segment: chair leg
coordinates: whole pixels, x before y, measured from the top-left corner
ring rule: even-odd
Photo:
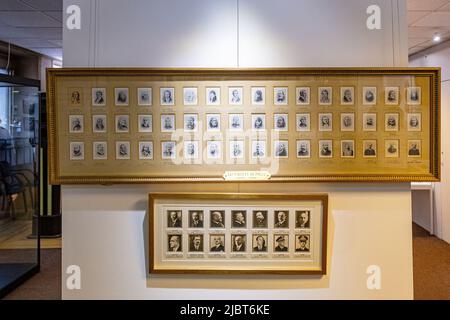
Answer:
[[[22,193],[24,206],[25,214],[28,212],[28,209],[26,196],[26,192],[25,191],[23,192]]]

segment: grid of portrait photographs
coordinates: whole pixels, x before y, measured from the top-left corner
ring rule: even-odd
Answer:
[[[90,112],[82,114],[80,110],[84,100],[83,88],[73,88],[69,92],[70,105],[78,108],[68,114],[68,124],[70,161],[86,160],[85,150],[94,150],[88,157],[94,160],[173,160],[179,157],[191,160],[205,157],[210,160],[241,159],[238,163],[267,158],[275,159],[336,158],[399,158],[404,151],[407,158],[422,158],[423,129],[422,90],[421,86],[395,87],[364,86],[358,89],[354,86],[300,86],[255,86],[247,87],[234,84],[225,88],[221,86],[187,86],[179,90],[171,86],[129,88],[125,86],[111,88],[101,87],[90,88]],[[175,142],[171,135],[177,132],[205,135],[199,139],[190,137]],[[221,134],[225,131],[238,137],[227,142]],[[93,139],[89,143],[82,140],[84,135],[92,135]],[[409,107],[406,112],[399,109],[401,103]],[[179,105],[191,109],[180,112]],[[158,153],[154,154],[156,144],[160,145]],[[409,139],[399,138],[406,133]],[[272,132],[278,135],[270,140]],[[137,133],[139,142],[133,138]],[[249,106],[259,109],[248,110]],[[312,97],[312,91],[318,92]],[[138,112],[131,112],[134,107]]]
[[[200,207],[168,208],[164,209],[164,241],[162,241],[166,258],[174,258],[182,256],[189,258],[241,258],[248,259],[252,258],[283,257],[299,257],[310,258],[313,251],[313,216],[314,208],[276,208],[260,207],[244,208],[236,206],[226,207]]]

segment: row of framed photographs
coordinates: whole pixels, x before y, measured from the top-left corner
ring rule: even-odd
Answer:
[[[176,93],[174,87],[159,87],[159,106],[176,106]],[[206,87],[204,104],[208,106],[217,106],[222,105],[221,87]],[[228,87],[228,94],[227,99],[228,105],[243,105],[245,88],[242,86]],[[287,106],[289,103],[289,87],[273,87],[273,105],[278,106]],[[200,104],[199,100],[198,87],[184,87],[182,97],[183,105],[188,106],[195,106]],[[317,104],[327,106],[333,104],[333,87],[329,86],[317,87]],[[114,106],[130,106],[130,89],[126,87],[114,88]],[[407,105],[420,105],[422,100],[422,92],[421,87],[417,86],[406,87],[405,93]],[[361,93],[362,100],[362,105],[372,106],[377,104],[378,88],[374,86],[369,87],[363,87]],[[107,88],[92,88],[91,102],[93,107],[105,107],[107,104]],[[251,105],[260,106],[266,105],[266,87],[251,87],[249,94],[251,98]],[[295,105],[311,105],[311,87],[295,87]],[[400,87],[384,87],[384,105],[400,105]],[[153,105],[153,90],[150,86],[149,88],[137,88],[137,106],[149,106]],[[340,92],[340,105],[355,105],[355,86],[344,86],[339,88]],[[72,88],[70,94],[70,104],[73,106],[81,106],[83,101],[82,96],[82,89]]]
[[[183,114],[183,131],[196,133],[201,129],[202,125],[198,114]],[[170,133],[176,131],[176,114],[160,114],[160,133]],[[422,131],[422,113],[406,113],[406,125],[407,131],[416,132]],[[307,132],[311,131],[311,113],[297,113],[295,118],[296,132]],[[143,133],[152,133],[154,128],[153,121],[153,115],[149,114],[144,115],[142,114],[137,116],[137,122],[138,132]],[[384,131],[400,131],[400,113],[384,113]],[[244,114],[228,114],[228,130],[231,132],[243,132],[245,127],[244,124]],[[318,126],[318,130],[324,132],[333,131],[333,113],[318,113],[317,120]],[[69,133],[84,133],[85,129],[84,119],[84,115],[69,115]],[[115,115],[114,126],[116,133],[130,133],[130,115]],[[206,132],[221,132],[222,128],[221,122],[221,114],[206,114]],[[273,114],[273,128],[275,131],[286,132],[289,130],[289,114]],[[355,113],[340,113],[340,131],[355,131]],[[92,115],[92,133],[106,133],[108,128],[106,115]],[[363,113],[362,118],[362,131],[377,131],[377,113]],[[266,121],[266,114],[251,114],[251,131],[263,131],[267,130]]]
[[[200,159],[206,155],[206,159],[219,161],[223,161],[222,141],[213,140],[207,141],[206,154],[202,156],[199,141],[184,141],[181,158],[191,161]],[[360,151],[362,158],[377,158],[379,154],[377,139],[366,140],[362,140],[362,149],[357,152],[355,140],[346,139],[348,140],[340,140],[340,149],[337,151],[341,158],[355,158]],[[335,140],[319,140],[317,143],[317,151],[312,149],[311,140],[296,140],[296,158],[310,158],[317,152],[319,158],[333,158],[335,155]],[[234,140],[229,142],[228,149],[228,159],[233,160],[245,160],[245,140]],[[160,160],[175,160],[180,156],[177,151],[177,141],[161,141]],[[270,158],[265,140],[251,140],[251,147],[250,158],[259,160]],[[279,159],[286,159],[290,157],[289,140],[273,140],[272,158]],[[115,141],[115,160],[132,160],[131,141]],[[154,160],[154,146],[153,141],[137,141],[138,160]],[[400,139],[386,139],[384,142],[384,158],[399,158],[401,149]],[[108,160],[108,142],[104,141],[94,141],[92,144],[92,160]],[[85,142],[70,142],[70,160],[78,161],[85,160]],[[422,157],[422,140],[407,140],[406,151],[408,158],[418,158]]]
[[[226,210],[220,209],[215,209],[205,210],[198,209],[194,210],[185,210],[184,215],[182,210],[166,210],[167,222],[166,228],[171,229],[183,229],[183,227],[196,230],[209,227],[211,229],[224,229],[229,227],[232,229],[244,229],[252,227],[254,229],[288,229],[293,223],[295,229],[311,229],[311,210],[275,210],[271,211],[264,209],[252,210],[248,213],[247,210],[232,210],[226,215]],[[293,216],[293,222],[291,216]]]
[[[250,253],[267,254],[271,253],[278,254],[305,254],[310,255],[312,244],[310,232],[305,232],[293,234],[279,233],[252,233],[248,235],[245,233],[232,233],[229,235],[217,232],[204,234],[196,233],[188,233],[184,234],[176,233],[168,233],[167,237],[166,256],[174,255],[178,257],[182,253],[201,254],[205,253],[223,255],[228,253],[241,254]],[[250,243],[248,239],[252,239]]]

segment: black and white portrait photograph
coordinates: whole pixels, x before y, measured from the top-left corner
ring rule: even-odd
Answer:
[[[363,105],[376,105],[377,103],[377,88],[375,87],[363,87],[362,93],[362,97]]]
[[[187,159],[197,159],[199,155],[199,149],[198,151],[199,145],[198,141],[186,141],[185,139],[184,144],[184,158]]]
[[[421,113],[408,113],[407,116],[407,130],[410,131],[417,131],[417,132],[422,130],[421,123],[422,123],[421,119],[422,119]]]
[[[309,253],[310,251],[310,235],[308,234],[297,234],[299,235],[295,235],[295,252],[300,252]]]
[[[354,119],[355,117],[354,113],[341,113],[341,131],[354,131],[355,129]]]
[[[421,140],[408,140],[408,157],[420,157],[421,155]]]
[[[282,132],[288,131],[288,114],[274,114],[274,130],[277,131],[284,131]]]
[[[300,229],[309,229],[310,227],[310,222],[311,224],[310,217],[311,211],[309,210],[299,210],[295,212],[295,228]]]
[[[355,144],[354,140],[342,140],[341,143],[341,157],[344,158],[354,158],[355,156]]]
[[[266,155],[266,141],[264,140],[252,140],[252,151],[251,149],[252,158],[255,159],[264,158]]]
[[[288,140],[275,140],[274,143],[274,157],[277,158],[288,158],[289,154],[288,144],[289,144]]]
[[[399,156],[399,140],[385,140],[385,157],[390,158],[398,158]]]
[[[243,103],[243,88],[241,87],[231,87],[228,89],[229,95],[229,104],[232,105],[242,105]]]
[[[103,142],[93,142],[93,159],[96,160],[107,160],[107,142],[105,141]]]
[[[175,130],[175,115],[173,114],[161,114],[161,132],[174,132]]]
[[[252,87],[251,90],[251,97],[252,105],[265,105],[265,87]]]
[[[140,141],[139,144],[139,159],[142,160],[152,160],[153,158],[153,142],[151,141]]]
[[[130,142],[128,141],[117,141],[116,144],[116,159],[119,160],[129,160],[130,158]]]
[[[252,252],[259,252],[266,253],[267,251],[268,235],[266,234],[253,234],[252,237]]]
[[[167,227],[170,228],[182,228],[182,210],[167,210]]]
[[[70,142],[70,160],[84,160],[84,142]]]
[[[296,131],[299,132],[308,132],[311,130],[310,119],[310,114],[308,113],[304,113],[302,114],[296,114]]]
[[[266,210],[254,210],[252,214],[253,228],[260,229],[267,229],[268,227],[268,211]]]
[[[332,158],[333,156],[333,141],[331,140],[319,140],[319,157],[322,158]]]
[[[176,252],[180,253],[183,251],[182,246],[182,235],[178,234],[169,234],[167,235],[168,247],[167,252]]]
[[[275,210],[274,213],[274,228],[278,229],[283,228],[281,229],[289,228],[289,211],[287,210]]]
[[[288,88],[286,87],[274,87],[274,105],[288,105]]]
[[[206,105],[220,105],[221,102],[220,97],[221,91],[219,87],[210,87],[206,88]]]
[[[310,158],[311,156],[310,144],[310,140],[297,140],[296,142],[297,148],[296,153],[297,151],[297,158]]]
[[[225,228],[225,211],[223,210],[210,210],[210,228],[219,228],[221,229]]]
[[[188,236],[189,246],[189,252],[203,252],[204,248],[204,243],[203,234],[191,234]]]
[[[399,131],[399,114],[397,113],[387,113],[389,114],[385,114],[385,131]]]
[[[93,88],[92,91],[92,105],[95,106],[106,106],[106,88]]]
[[[416,87],[418,86],[414,87],[408,87],[406,92],[407,102],[408,105],[420,105],[421,103],[421,87]]]
[[[220,132],[221,130],[221,114],[208,114],[206,115],[207,131],[212,132]]]
[[[70,92],[70,104],[73,106],[77,106],[81,105],[82,100],[82,96],[81,93],[82,89],[81,88],[79,89],[71,89]]]
[[[207,141],[207,158],[210,159],[221,159],[222,157],[222,143],[221,141],[209,140],[211,141]]]
[[[163,160],[174,159],[176,158],[176,142],[174,141],[165,141],[161,142],[161,157]]]
[[[252,130],[255,131],[264,131],[266,128],[265,119],[266,121],[265,114],[253,114],[251,115],[252,123]]]
[[[368,158],[372,158],[377,157],[377,140],[363,140],[363,157]]]
[[[184,114],[184,131],[187,132],[197,132],[198,130],[198,114]]]
[[[128,133],[129,131],[129,115],[116,115],[115,118],[115,124],[116,132],[119,133]]]
[[[202,210],[189,210],[188,212],[189,224],[189,228],[203,228],[204,226],[204,211]]]
[[[184,105],[197,105],[198,103],[198,89],[195,87],[187,87],[183,88],[183,101]]]
[[[127,88],[115,88],[114,93],[115,91],[115,105],[118,106],[128,106],[129,104],[129,89]]]
[[[363,113],[363,131],[377,131],[377,114],[375,113]]]
[[[332,118],[333,114],[331,113],[319,113],[318,117],[319,125],[319,131],[331,131],[333,130],[332,123]]]
[[[354,87],[341,87],[340,89],[341,105],[354,105]]]
[[[166,88],[162,87],[164,88],[160,88],[160,105],[163,106],[171,106],[175,105],[175,89],[173,88]]]
[[[84,131],[84,116],[82,115],[69,115],[69,133],[83,133]]]
[[[92,118],[92,128],[94,133],[106,133],[107,131],[107,116],[105,115],[93,115]]]
[[[151,106],[152,104],[152,88],[138,88],[137,91],[137,96],[138,106]]]
[[[139,132],[147,133],[151,133],[153,130],[152,131],[153,125],[153,121],[152,115],[138,115],[138,126]]]
[[[399,87],[385,87],[385,104],[388,105],[398,105],[399,103]]]
[[[299,105],[309,105],[310,103],[310,87],[297,87],[296,90],[296,104]]]
[[[273,239],[274,240],[273,243],[274,249],[272,250],[276,253],[288,253],[289,249],[289,236],[285,234],[274,234]]]
[[[232,228],[246,228],[247,226],[247,219],[246,214],[248,213],[244,210],[232,210],[231,213],[231,217],[232,225],[231,223]]]
[[[225,251],[225,235],[223,234],[210,234],[210,240],[209,245],[210,243],[210,249],[209,251],[213,253],[224,253]]]
[[[318,90],[318,99],[319,105],[331,105],[332,103],[332,87],[319,87]]]
[[[246,252],[246,235],[244,234],[232,234],[231,237],[231,248],[233,253],[237,253],[241,252],[242,253]]]
[[[243,131],[244,127],[244,118],[243,114],[229,114],[229,130],[232,131]]]

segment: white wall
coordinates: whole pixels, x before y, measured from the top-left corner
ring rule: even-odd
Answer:
[[[441,170],[442,178],[440,183],[435,183],[435,232],[438,237],[450,243],[450,152],[450,129],[448,119],[450,119],[450,41],[423,52],[417,54],[410,57],[410,66],[419,67],[441,67],[441,81],[442,79],[441,93]]]
[[[411,299],[413,295],[412,272],[411,198],[409,184],[234,184],[170,185],[108,186],[66,186],[62,187],[63,229],[63,273],[68,265],[77,264],[82,268],[82,290],[67,290],[63,279],[63,299],[102,298],[171,299],[351,299]],[[407,62],[405,0],[341,0],[298,1],[290,0],[273,1],[267,0],[190,0],[153,1],[85,0],[73,1],[65,0],[64,5],[79,3],[82,9],[83,23],[80,31],[63,30],[64,66],[218,67],[329,66],[403,66]],[[148,231],[146,211],[148,191],[179,191],[187,189],[195,191],[264,192],[294,193],[299,192],[327,192],[330,197],[328,274],[323,277],[300,277],[260,276],[256,277],[172,276],[147,276]],[[365,24],[367,5],[376,3],[381,6],[383,29],[375,31],[368,31]],[[382,290],[368,290],[366,268],[374,263],[382,268]]]

